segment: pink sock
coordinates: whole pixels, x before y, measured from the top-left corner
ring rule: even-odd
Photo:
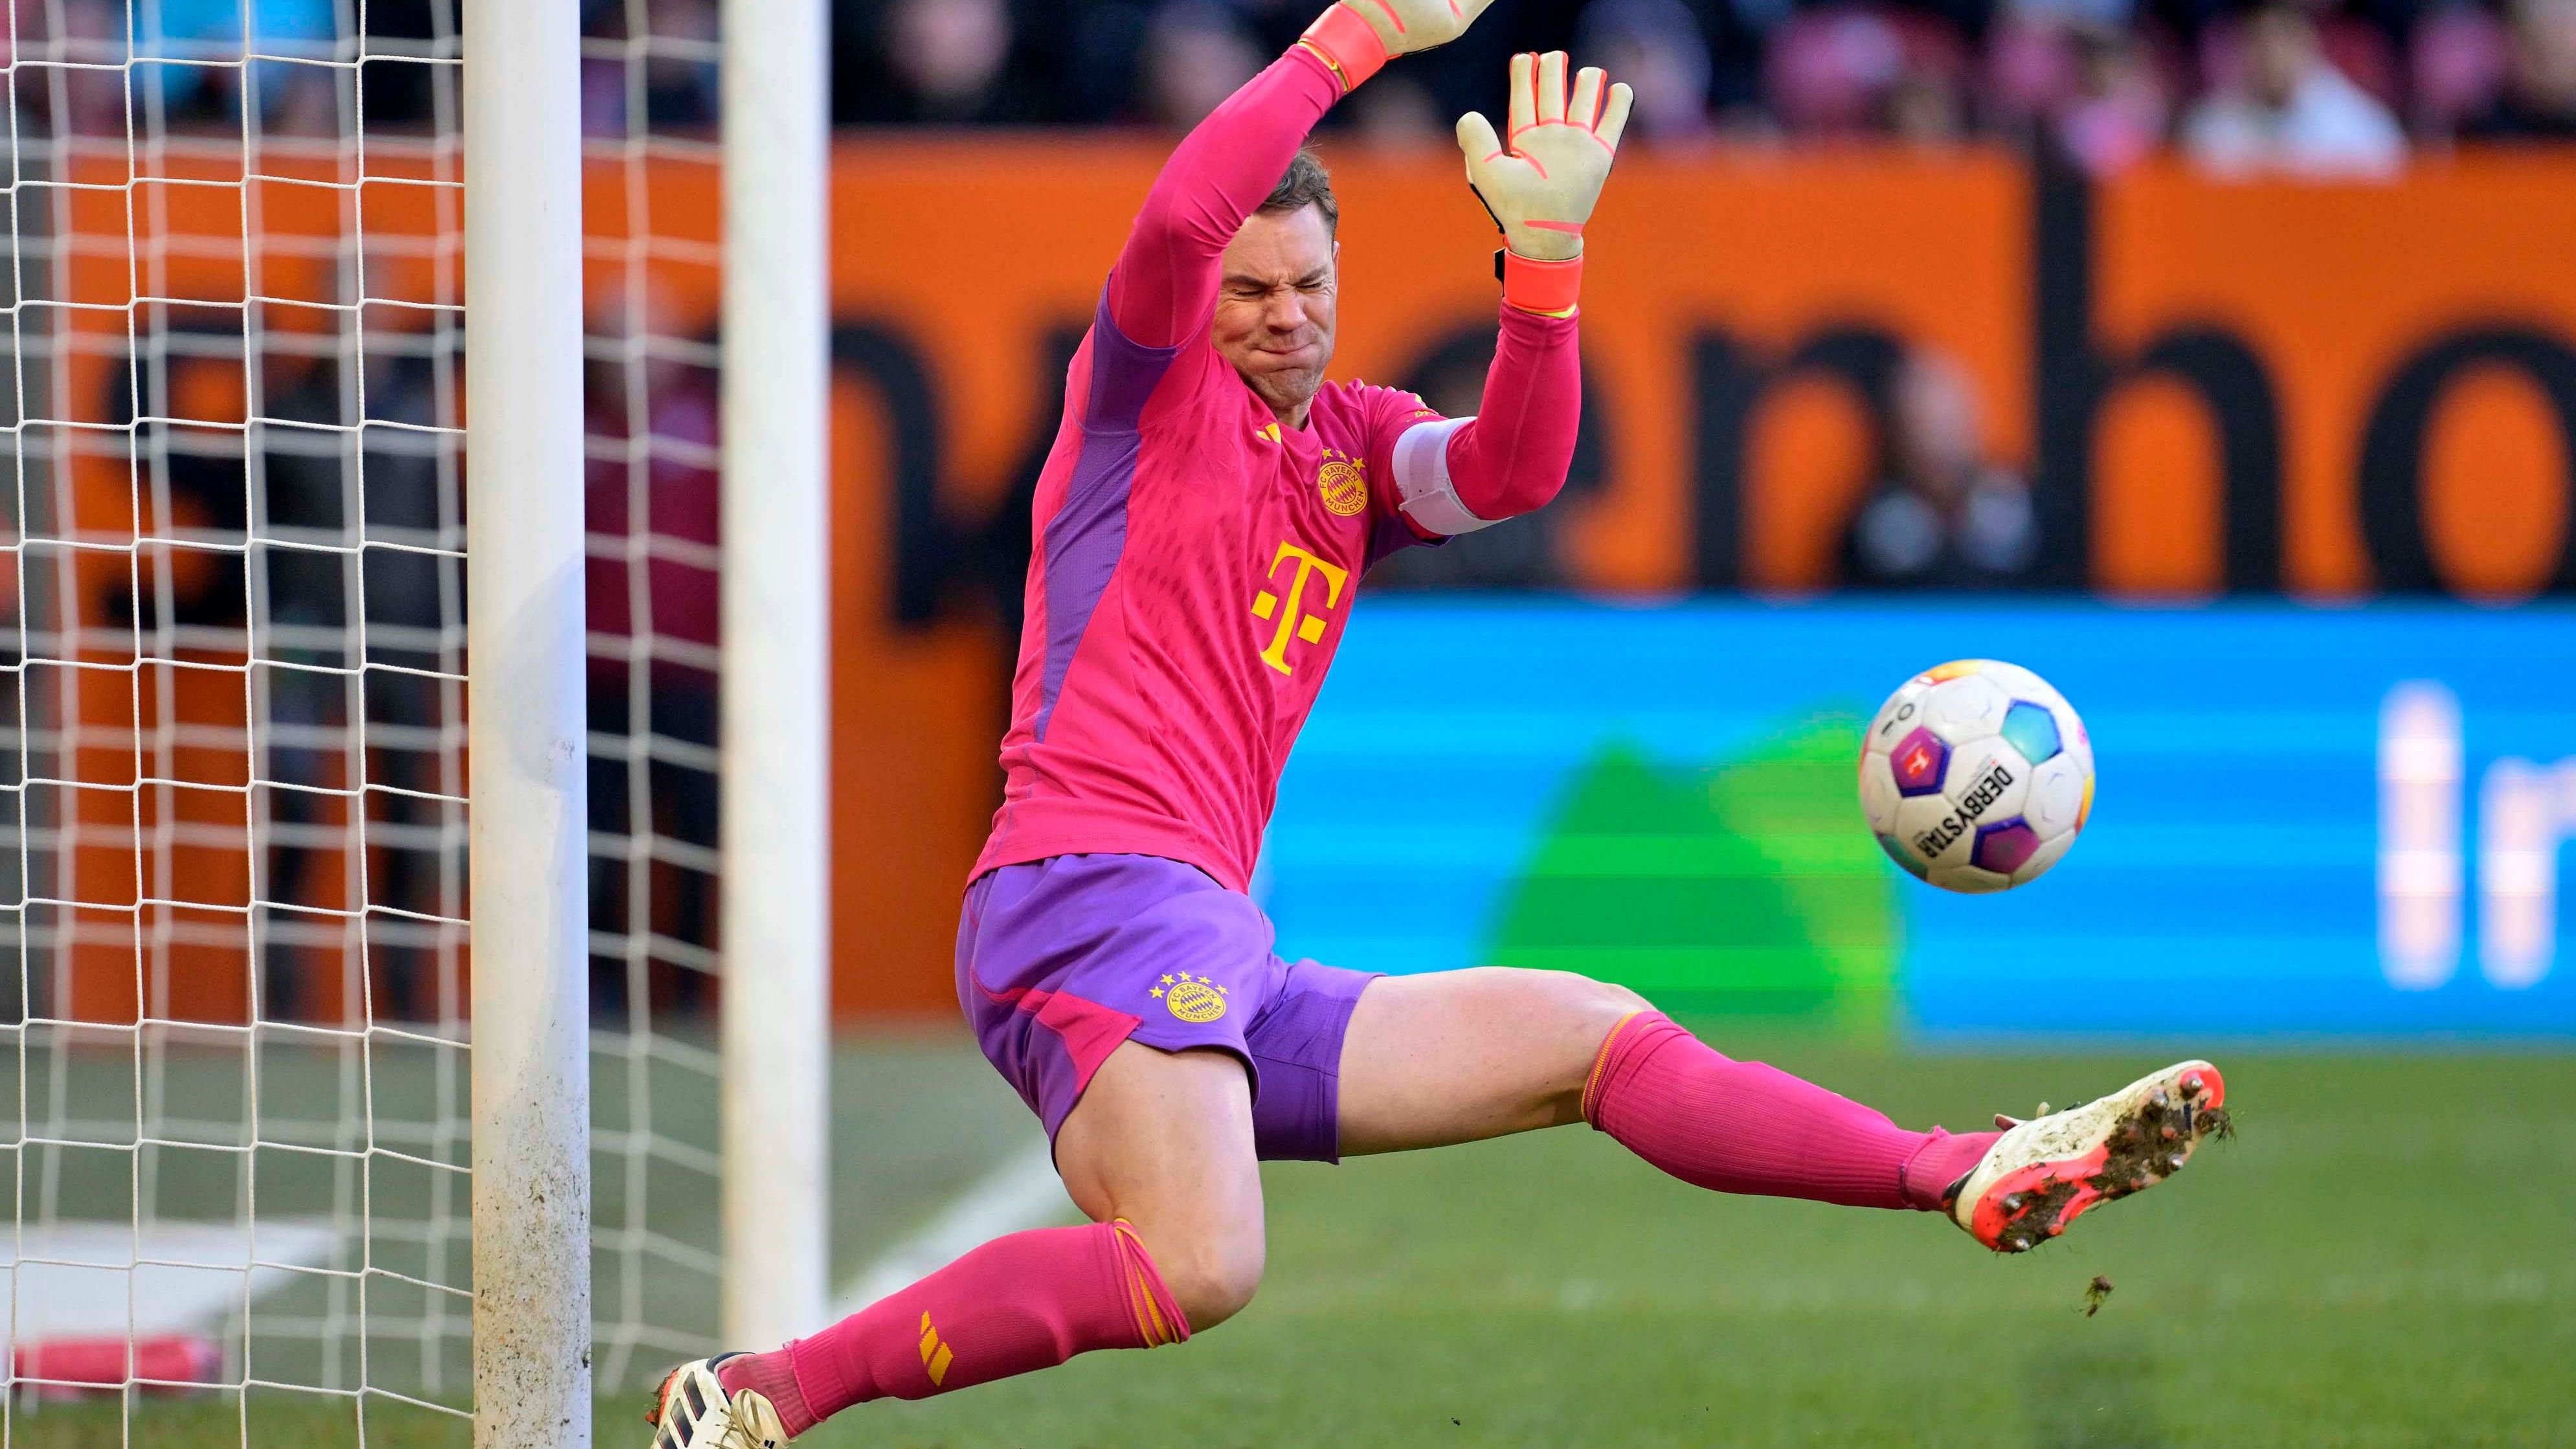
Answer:
[[[1940,1210],[1945,1189],[1973,1167],[2000,1133],[1906,1132],[1878,1112],[1761,1063],[1735,1062],[1713,1050],[1659,1012],[1641,1012],[1622,1021],[1605,1040],[1584,1093],[1585,1119],[1652,1164],[1696,1186],[1724,1192],[1803,1198],[1854,1206]]]
[[[1191,1330],[1131,1227],[1120,1222],[1020,1232],[994,1241],[819,1333],[771,1353],[741,1355],[718,1365],[718,1379],[729,1394],[747,1386],[767,1394],[791,1436],[854,1404],[882,1397],[918,1399],[1060,1364],[1077,1353],[1104,1348],[1146,1348],[1186,1340]]]

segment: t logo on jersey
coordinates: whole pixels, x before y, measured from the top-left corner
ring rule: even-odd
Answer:
[[[1268,665],[1284,675],[1294,673],[1286,652],[1292,636],[1310,645],[1322,642],[1328,625],[1323,613],[1340,605],[1350,572],[1295,544],[1283,541],[1268,570],[1267,579],[1277,585],[1281,566],[1293,562],[1293,572],[1287,582],[1283,596],[1266,589],[1257,594],[1251,609],[1257,619],[1278,621],[1269,644],[1259,654]],[[1311,580],[1320,574],[1325,582],[1321,611],[1308,612],[1306,591]]]

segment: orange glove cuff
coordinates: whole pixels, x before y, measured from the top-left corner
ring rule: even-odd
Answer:
[[[1577,306],[1583,267],[1582,256],[1563,261],[1545,261],[1527,258],[1506,249],[1499,254],[1499,269],[1505,303],[1525,311],[1550,315],[1565,315]]]
[[[1390,57],[1376,34],[1360,15],[1341,3],[1333,4],[1313,22],[1300,39],[1340,77],[1346,95],[1379,71]]]

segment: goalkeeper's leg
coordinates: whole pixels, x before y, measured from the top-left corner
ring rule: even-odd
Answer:
[[[1665,1172],[1708,1189],[1882,1208],[1941,1211],[1991,1249],[2015,1252],[2057,1232],[2091,1206],[2160,1181],[2180,1166],[2203,1136],[2224,1129],[2223,1084],[2208,1063],[2184,1062],[2090,1104],[2000,1132],[1910,1131],[1878,1111],[1761,1063],[1730,1060],[1623,988],[1564,973],[1487,969],[1377,980],[1360,999],[1345,1040],[1340,1073],[1341,1151],[1347,1155],[1428,1147],[1586,1120]]]
[[[921,1398],[1048,1367],[1091,1349],[1160,1347],[1222,1321],[1250,1301],[1263,1269],[1264,1234],[1248,1081],[1240,1060],[1217,1050],[1166,1052],[1129,1042],[1106,1058],[1056,1136],[1056,1162],[1076,1205],[1094,1220],[1090,1226],[1032,1230],[996,1240],[819,1333],[769,1353],[727,1355],[681,1367],[657,1393],[654,1412],[661,1449],[769,1449],[845,1408],[878,1397]]]
[[[1341,1072],[1342,1151],[1347,1155],[1433,1146],[1587,1120],[1663,1170],[1709,1189],[1888,1208],[1939,1208],[1941,1191],[1972,1169],[1996,1135],[1903,1130],[1880,1112],[1763,1064],[1729,1060],[1626,989],[1561,972],[1486,968],[1377,980],[1361,998],[1346,1037]]]

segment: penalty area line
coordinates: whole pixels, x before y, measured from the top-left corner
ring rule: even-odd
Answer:
[[[1014,1232],[1080,1220],[1054,1169],[1048,1146],[1043,1140],[994,1167],[927,1223],[887,1251],[845,1285],[830,1309],[835,1322],[930,1274],[985,1242]]]

